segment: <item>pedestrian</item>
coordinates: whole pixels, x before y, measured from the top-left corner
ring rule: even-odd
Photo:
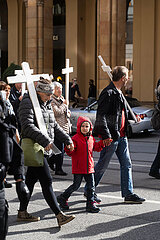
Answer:
[[[94,85],[94,81],[95,80],[91,79],[89,81],[89,86],[88,101],[88,106],[92,103],[96,101],[96,86]]]
[[[77,78],[73,78],[72,80],[73,81],[69,83],[69,95],[70,101],[73,101],[74,103],[72,105],[73,108],[76,107],[79,102],[78,98],[79,96],[79,98],[83,99],[81,96],[80,89],[79,91],[79,86],[77,82]],[[77,98],[76,95],[78,96]]]
[[[68,135],[70,131],[70,119],[69,119],[71,114],[70,110],[68,108],[68,104],[67,102],[62,95],[62,84],[58,82],[54,81],[53,84],[54,90],[54,94],[53,94],[51,99],[51,103],[55,118],[57,122],[63,129]],[[67,173],[63,171],[62,166],[63,166],[64,150],[64,144],[62,141],[55,137],[54,142],[54,143],[58,148],[61,152],[61,154],[53,155],[52,155],[48,160],[49,165],[52,170],[55,170],[55,175],[59,175],[66,176],[67,174]],[[55,168],[54,166],[55,164]]]
[[[23,97],[21,93],[22,91],[22,83],[15,83],[13,87],[11,89],[9,99],[13,107],[14,112],[17,119],[18,125],[18,129],[19,133],[21,132],[21,128],[18,116],[18,111],[19,105]]]
[[[160,167],[160,142],[159,140],[158,150],[157,148],[157,153],[153,162],[150,169],[149,175],[152,177],[157,178],[155,179],[160,179],[160,175],[159,171]],[[160,110],[160,80],[159,78],[157,85],[156,90],[155,88],[155,92],[158,102],[157,106]]]
[[[22,141],[26,138],[32,139],[32,140],[40,145],[44,148],[46,152],[52,148],[54,140],[54,136],[56,135],[56,137],[67,145],[73,150],[73,144],[71,138],[63,130],[57,123],[55,120],[53,111],[50,103],[50,99],[53,92],[53,88],[51,80],[41,79],[36,86],[36,91],[38,99],[42,113],[47,129],[48,135],[43,134],[38,127],[33,106],[30,98],[28,93],[24,95],[19,107],[19,117],[21,125],[21,129]],[[56,199],[56,197],[52,187],[52,179],[51,175],[47,161],[47,154],[44,155],[43,165],[38,167],[28,166],[26,177],[26,184],[30,192],[30,197],[32,195],[35,183],[39,180],[42,189],[43,195],[45,199],[49,206],[56,216],[59,226],[65,224],[74,219],[74,216],[65,215],[60,209]],[[19,212],[19,219],[26,221],[26,217],[24,213],[26,212],[28,207],[29,201],[28,201],[22,212]]]
[[[4,90],[6,93],[6,100],[9,105],[9,100],[10,92],[11,88],[10,85],[9,85],[5,83],[4,84]],[[12,184],[7,181],[5,177],[4,182],[5,189],[6,188],[11,188],[12,186]]]
[[[6,174],[6,170],[5,167],[1,162],[0,164],[0,238],[1,240],[5,240],[6,238],[6,237],[8,230],[8,205],[6,200],[5,199],[4,181],[4,179]]]
[[[126,137],[127,127],[127,123],[128,115],[127,110],[126,103],[122,95],[121,88],[124,87],[128,80],[128,69],[123,66],[118,66],[113,69],[113,79],[110,83],[101,93],[98,100],[98,106],[96,118],[95,126],[94,130],[96,134],[101,136],[103,140],[105,146],[101,152],[100,157],[95,167],[95,186],[97,186],[106,170],[111,159],[114,153],[116,153],[120,164],[121,180],[121,188],[122,196],[126,203],[141,203],[146,200],[133,193],[132,170],[131,161],[129,152],[127,136]],[[137,116],[138,122],[140,120]],[[101,200],[98,198],[99,202]],[[94,200],[97,201],[97,199]]]
[[[81,117],[81,115],[78,119],[77,124],[77,133],[72,138],[74,145],[74,150],[72,151],[66,147],[65,150],[68,155],[72,157],[72,174],[74,175],[73,184],[68,187],[62,194],[57,197],[57,199],[59,203],[61,208],[66,210],[70,208],[69,207],[67,201],[68,199],[74,191],[78,190],[82,181],[83,176],[85,180],[87,185],[87,196],[86,211],[89,212],[96,213],[100,211],[100,210],[96,205],[95,207],[94,196],[95,189],[94,176],[94,163],[92,155],[93,155],[93,151],[98,151],[99,153],[102,149],[104,145],[102,140],[98,142],[93,138],[92,133],[92,125],[90,120],[86,117]]]
[[[24,206],[28,202],[29,196],[29,191],[25,183],[24,168],[23,156],[23,152],[20,146],[17,141],[18,140],[19,142],[19,136],[17,128],[17,123],[14,111],[12,106],[8,99],[6,99],[6,94],[5,89],[7,84],[5,82],[1,81],[0,82],[0,91],[1,95],[0,102],[0,141],[1,145],[0,152],[0,163],[1,163],[5,166],[6,170],[6,171],[9,175],[13,175],[16,182],[16,190],[20,204],[19,210],[18,213],[22,211]],[[27,212],[26,213],[26,219],[30,221],[35,221],[37,218],[31,215]],[[19,220],[19,218],[17,215],[17,220]]]

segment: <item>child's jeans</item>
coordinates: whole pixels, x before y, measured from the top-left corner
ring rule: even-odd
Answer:
[[[83,178],[83,176],[86,182],[87,188],[87,202],[92,202],[94,201],[95,185],[94,178],[94,174],[92,173],[90,174],[74,174],[73,184],[68,187],[64,192],[62,195],[65,199],[68,199],[74,191],[78,190],[81,184]]]

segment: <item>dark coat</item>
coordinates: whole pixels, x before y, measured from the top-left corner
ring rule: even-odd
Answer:
[[[91,97],[96,98],[96,86],[94,84],[90,84],[89,86],[89,90],[88,97],[89,99]]]
[[[50,101],[46,103],[45,103],[41,100],[39,96],[38,97],[44,120],[45,123],[47,128],[48,135],[43,134],[38,127],[32,103],[30,98],[28,94],[25,94],[20,104],[19,109],[19,117],[21,125],[21,130],[22,138],[30,138],[45,148],[49,143],[54,141],[54,137],[56,134],[56,138],[67,145],[73,142],[72,141],[71,139],[58,124],[55,119],[53,111],[51,105]]]
[[[15,86],[14,85],[11,89],[9,99],[13,107],[15,114],[16,116],[17,114],[17,113],[19,106],[20,102],[19,98],[21,95],[21,93],[17,90]]]
[[[22,175],[23,175],[23,153],[21,148],[17,142],[16,139],[15,135],[16,131],[16,127],[17,127],[15,115],[12,108],[11,104],[6,102],[6,106],[0,99],[0,145],[1,143],[0,152],[0,162],[4,165],[5,165],[8,171],[8,173],[15,176],[15,179]],[[4,116],[1,115],[5,114],[4,115]]]
[[[75,101],[75,94],[77,93],[80,98],[81,96],[81,95],[78,84],[75,84],[73,87],[73,85],[70,81],[69,86],[69,96],[70,100]]]
[[[20,102],[19,97],[21,96],[21,92],[18,91],[14,85],[11,89],[9,99],[13,107],[13,109],[15,113],[16,118],[17,120],[19,133],[21,132],[21,128],[18,116],[18,110]]]
[[[120,136],[120,132],[122,117],[122,111],[124,108],[125,118],[125,132],[127,132],[127,122],[128,117],[127,108],[122,96],[122,95],[117,89],[113,83],[112,81],[101,93],[98,100],[98,106],[94,131],[96,135],[100,135],[103,139],[112,138],[113,140],[117,140]]]

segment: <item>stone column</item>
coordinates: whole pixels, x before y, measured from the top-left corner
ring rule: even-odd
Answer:
[[[28,0],[24,0],[26,11],[26,21],[25,25],[26,23],[25,28],[26,32],[25,30],[26,37],[25,41],[26,45],[25,43],[26,48],[25,51],[26,61],[28,58],[28,43],[27,38],[28,40],[28,30],[27,32],[28,26]]]
[[[43,68],[44,73],[54,74],[53,73],[53,0],[48,0],[44,1],[44,28],[43,32],[44,38],[44,46],[43,53],[44,51],[43,64]]]
[[[103,58],[106,63],[112,67],[114,67],[117,65],[124,65],[125,63],[125,39],[126,17],[126,0],[97,0],[97,56],[101,54]],[[99,93],[109,82],[110,81],[106,73],[104,73],[101,69],[99,60],[97,60],[97,75],[98,85],[97,83]]]
[[[36,47],[38,48],[37,57],[38,58],[37,61],[38,66],[37,67],[37,71],[38,73],[42,73],[44,69],[44,63],[43,65],[44,57],[44,1],[42,0],[38,0],[37,3],[37,18],[38,16],[37,23],[38,21],[37,26],[37,31],[38,29],[37,38],[38,36],[37,42],[38,46]]]
[[[26,45],[26,61],[29,62],[30,66],[30,68],[32,68],[34,69],[34,73],[37,73],[38,71],[38,49],[37,34],[38,30],[37,32],[37,0],[34,0],[30,1],[25,1],[26,7]]]

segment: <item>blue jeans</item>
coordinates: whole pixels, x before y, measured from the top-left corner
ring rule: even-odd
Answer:
[[[111,159],[114,153],[116,153],[117,156],[120,164],[121,178],[121,185],[122,197],[124,197],[128,195],[133,193],[133,188],[131,162],[128,145],[128,141],[126,137],[122,137],[115,141],[110,144],[112,145],[103,148],[100,154],[100,156],[99,160],[95,166],[95,185],[96,187],[99,183],[108,166]],[[86,190],[86,185],[85,188]]]
[[[83,176],[86,182],[87,190],[87,202],[93,202],[94,200],[95,187],[94,178],[94,174],[92,173],[90,174],[74,174],[74,177],[73,184],[71,185],[66,189],[62,195],[65,199],[68,199],[74,191],[78,190],[81,184],[83,178]]]

